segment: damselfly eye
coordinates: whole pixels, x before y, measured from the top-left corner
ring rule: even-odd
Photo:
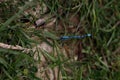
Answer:
[[[87,34],[87,36],[91,36],[91,34]]]

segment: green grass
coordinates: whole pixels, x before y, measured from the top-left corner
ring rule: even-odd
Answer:
[[[30,2],[19,1],[15,3],[14,0],[8,0],[8,1],[0,3],[0,42],[1,42],[12,45],[19,45],[23,47],[29,48],[33,48],[33,44],[38,44],[42,42],[46,42],[49,45],[53,47],[53,53],[49,54],[49,53],[43,50],[38,50],[39,53],[43,54],[46,58],[47,60],[43,72],[45,72],[48,68],[53,69],[57,66],[59,70],[58,73],[58,80],[60,79],[60,72],[62,75],[63,80],[120,80],[120,54],[119,56],[120,50],[120,1],[118,0],[108,0],[104,1],[100,0],[90,0],[92,1],[84,0],[60,0],[62,1],[56,0],[37,0]],[[34,60],[33,55],[34,57],[34,52],[31,51],[28,55],[25,52],[0,48],[0,79],[3,80],[44,80],[44,79],[36,77],[35,74],[37,71],[37,64],[40,63],[39,59],[38,60],[39,61]],[[53,15],[57,18],[56,23],[52,28],[48,29],[48,32],[45,32],[44,29],[33,29],[28,27],[29,25],[33,25],[33,22],[42,16],[37,17],[32,14],[25,14],[24,10],[25,11],[29,9],[36,11],[38,11],[34,9],[36,8],[38,4],[43,6],[43,2],[48,8],[48,13],[46,14],[42,13],[44,8],[44,5],[41,9],[39,14],[43,16],[52,15]],[[60,37],[60,36],[65,35],[79,35],[86,34],[91,32],[92,36],[92,37],[79,40],[74,40],[62,41],[56,39]],[[70,52],[71,56],[75,54],[76,53],[80,54],[80,60],[78,61],[73,59],[73,57],[69,58],[66,58],[60,48],[64,46],[62,45],[67,45],[70,50]],[[72,16],[76,16],[76,14],[81,26],[79,26],[69,21],[69,17]],[[29,24],[23,23],[19,20],[23,16],[27,17],[30,21]],[[61,22],[63,26],[62,30],[57,31],[59,22]],[[69,26],[67,25],[72,25],[76,25],[74,28],[75,31],[70,31]],[[32,36],[35,36],[39,37],[40,41],[31,39]],[[49,79],[48,75],[50,74],[46,73],[46,77]],[[82,46],[82,48],[79,46],[78,48],[79,42]],[[22,6],[22,9],[17,8]],[[51,42],[47,39],[50,38]],[[82,53],[79,51],[82,50]],[[41,57],[39,54],[39,58]],[[32,16],[32,21],[31,19]]]

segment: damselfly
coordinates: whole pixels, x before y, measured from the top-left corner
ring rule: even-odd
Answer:
[[[87,37],[90,37],[92,35],[90,34],[85,34],[87,35],[77,36],[64,36],[60,37],[60,40],[64,40],[73,39],[79,39]]]

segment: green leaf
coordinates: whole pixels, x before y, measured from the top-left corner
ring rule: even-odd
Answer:
[[[1,56],[0,58],[0,64],[4,65],[7,69],[7,64],[8,64]]]
[[[44,36],[55,40],[58,39],[57,36],[50,32],[46,31],[44,31],[43,34]]]
[[[5,73],[10,80],[15,80],[11,77],[13,76],[10,76],[10,73],[9,73],[3,68],[4,73]]]

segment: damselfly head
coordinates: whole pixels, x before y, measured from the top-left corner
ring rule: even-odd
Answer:
[[[91,34],[87,34],[88,37],[93,36]]]

